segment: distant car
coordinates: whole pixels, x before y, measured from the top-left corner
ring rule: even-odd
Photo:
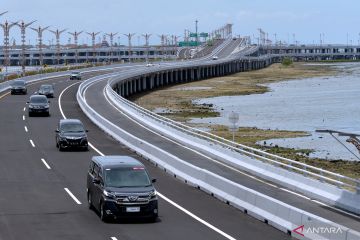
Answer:
[[[75,71],[71,73],[70,76],[70,80],[81,80],[81,72]]]
[[[45,84],[41,85],[38,91],[39,96],[40,95],[44,95],[49,98],[53,98],[54,96],[54,90],[53,85],[49,84]]]
[[[213,55],[212,60],[217,60],[218,58],[218,56],[214,56]]]
[[[151,63],[147,63],[146,66],[149,67],[153,66],[155,65]]]
[[[26,95],[27,94],[27,90],[26,83],[24,80],[15,80],[11,85],[11,92],[12,96],[14,94],[22,94]]]
[[[124,218],[144,217],[154,222],[158,219],[158,199],[156,190],[153,184],[157,179],[150,180],[149,176],[143,164],[134,158],[127,156],[94,156],[91,161],[87,176],[87,193],[88,205],[90,209],[94,209],[100,212],[100,217],[102,221],[106,222],[111,219]]]
[[[59,152],[65,149],[75,148],[79,148],[82,149],[86,151],[88,150],[88,141],[86,132],[89,130],[85,130],[83,123],[80,120],[76,119],[61,119],[58,124],[56,131],[55,129],[56,134],[55,138],[56,142],[56,147],[59,148]]]
[[[50,102],[49,101],[46,96],[42,95],[31,95],[30,98],[29,102],[27,102],[28,106],[28,116],[30,117],[36,114],[41,115],[41,114],[43,115],[50,116],[49,105]]]

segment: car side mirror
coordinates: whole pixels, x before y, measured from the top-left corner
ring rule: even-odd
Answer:
[[[47,102],[50,103],[50,101]]]
[[[57,129],[54,131],[57,133],[59,133],[59,130]]]
[[[152,183],[156,183],[157,180],[154,178],[153,180],[152,178]]]
[[[29,104],[29,102],[26,102],[26,104]]]
[[[100,179],[96,178],[95,178],[91,181],[95,184],[100,184]]]
[[[85,132],[89,132],[89,130],[85,130]]]

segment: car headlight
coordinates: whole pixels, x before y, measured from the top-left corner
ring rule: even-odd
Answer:
[[[157,197],[157,194],[156,190],[154,190],[149,193],[149,197],[152,199]]]
[[[32,109],[35,107],[33,105],[29,105],[29,108]]]
[[[111,198],[115,198],[116,197],[115,194],[109,191],[105,190],[103,190],[103,193],[106,197]]]

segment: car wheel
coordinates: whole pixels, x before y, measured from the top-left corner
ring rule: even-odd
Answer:
[[[63,151],[64,149],[61,144],[57,144],[59,145],[59,151]]]
[[[28,115],[30,117],[34,116],[33,115],[33,114],[29,112]]]
[[[149,221],[153,223],[157,222],[158,216],[158,214],[155,214],[151,217],[150,217]]]
[[[94,206],[93,206],[91,193],[88,191],[87,196],[88,204],[88,208],[92,210],[93,208],[94,210]]]
[[[102,201],[100,204],[100,218],[103,222],[107,222],[109,221],[109,217],[104,208],[104,205]]]

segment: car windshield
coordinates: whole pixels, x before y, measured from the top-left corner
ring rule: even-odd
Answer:
[[[40,96],[36,97],[31,97],[30,102],[31,103],[48,103],[48,101],[46,97],[43,97]]]
[[[84,132],[84,128],[82,124],[78,123],[66,123],[61,125],[61,131],[66,132]]]
[[[52,89],[52,86],[48,85],[44,85],[40,87],[40,90],[49,91]]]
[[[105,169],[105,186],[108,187],[114,187],[118,188],[125,187],[141,187],[150,186],[151,184],[148,175],[146,171],[143,167],[129,167],[125,168]]]
[[[13,86],[25,86],[25,82],[23,81],[14,81],[12,85]]]
[[[72,74],[77,75],[81,74],[79,73],[81,72],[72,72]]]

